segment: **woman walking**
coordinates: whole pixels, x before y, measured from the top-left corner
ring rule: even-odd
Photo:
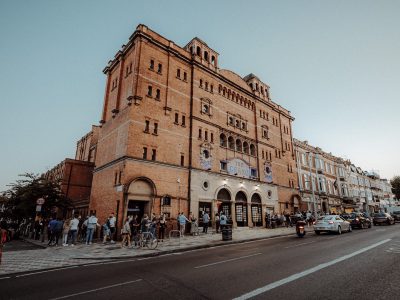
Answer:
[[[165,238],[165,234],[166,224],[165,214],[161,215],[163,216],[160,215],[159,222],[159,240],[160,238],[162,243],[164,238]]]
[[[130,235],[131,237],[131,230],[129,222],[130,221],[128,217],[125,221],[125,222],[121,231],[122,237],[123,238],[121,244],[121,248],[124,248],[126,244],[127,241],[128,245],[129,249],[131,246]]]

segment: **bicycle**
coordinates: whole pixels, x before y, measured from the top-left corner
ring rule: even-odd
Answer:
[[[150,249],[156,249],[158,245],[158,241],[151,232],[142,232],[134,236],[134,237],[132,241],[132,247],[137,248],[141,248],[146,247]]]

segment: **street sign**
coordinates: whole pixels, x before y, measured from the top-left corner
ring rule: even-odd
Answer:
[[[36,212],[41,212],[42,206],[43,205],[37,205],[36,208]]]
[[[43,205],[45,203],[45,199],[41,198],[38,198],[36,202],[38,206],[39,205]]]

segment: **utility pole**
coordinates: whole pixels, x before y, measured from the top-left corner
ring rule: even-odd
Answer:
[[[316,206],[315,195],[313,182],[311,166],[312,160],[312,156],[311,152],[307,151],[306,154],[308,155],[309,171],[310,181],[311,185],[312,197],[314,212],[314,217],[316,221],[317,219],[317,213]]]

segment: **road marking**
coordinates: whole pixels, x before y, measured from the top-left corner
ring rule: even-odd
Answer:
[[[50,272],[52,272],[56,271],[69,269],[73,268],[77,268],[79,266],[72,266],[68,267],[65,267],[54,269],[47,270],[43,271],[36,272],[25,274],[15,276],[16,278],[29,276],[39,274]]]
[[[311,274],[320,270],[328,267],[348,259],[379,246],[390,241],[392,239],[386,239],[379,242],[369,246],[356,251],[350,254],[340,257],[329,262],[318,265],[312,268],[306,270],[302,272],[297,273],[285,278],[275,282],[269,284],[263,287],[254,290],[248,293],[241,295],[233,300],[243,300],[252,298],[275,288]]]
[[[314,241],[310,241],[312,242],[308,242],[292,245],[293,246],[283,247],[286,249],[293,248],[298,246],[310,244],[316,242]]]
[[[217,262],[204,265],[194,267],[195,269],[202,268],[215,265],[220,264],[227,262],[235,261],[241,259],[247,258],[263,254],[261,253],[257,253],[249,255],[248,255],[235,258],[222,261]]]
[[[142,279],[136,279],[138,280],[129,281],[112,285],[99,288],[86,291],[72,294],[64,296],[53,298],[51,300],[65,299],[81,295],[90,293],[107,289],[111,288],[125,285],[142,281]]]
[[[10,279],[12,277],[1,277],[0,280],[5,279]]]

